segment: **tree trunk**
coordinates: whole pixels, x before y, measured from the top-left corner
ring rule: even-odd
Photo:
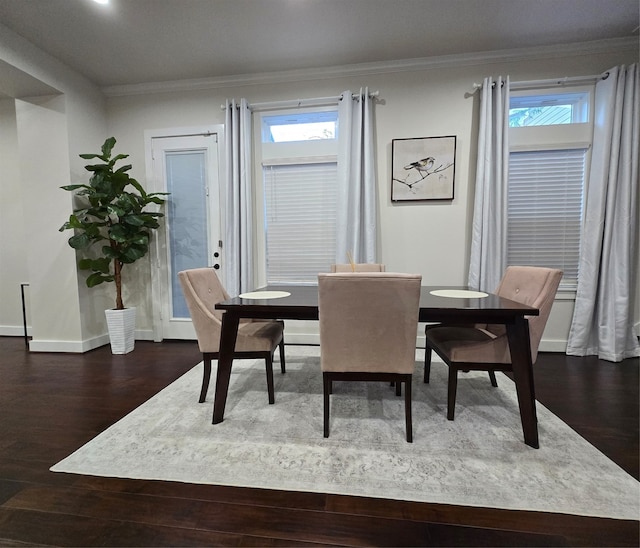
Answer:
[[[116,288],[116,309],[119,310],[125,309],[124,308],[122,297],[122,279],[121,275],[122,263],[118,259],[114,259],[114,280]]]

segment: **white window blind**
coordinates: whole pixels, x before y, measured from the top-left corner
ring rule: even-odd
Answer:
[[[542,266],[562,269],[564,274],[561,286],[564,290],[575,289],[577,284],[585,170],[586,148],[576,149],[511,152],[509,167],[508,215],[508,264]]]
[[[335,262],[337,172],[336,162],[287,165],[272,165],[263,167],[264,180],[267,283],[272,284],[285,283],[316,284],[318,272],[327,272],[331,263]]]

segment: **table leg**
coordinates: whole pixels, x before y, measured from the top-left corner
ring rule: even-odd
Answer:
[[[531,358],[530,341],[528,322],[525,317],[518,317],[514,324],[507,324],[507,332],[520,413],[525,443],[534,448],[539,448],[534,382]]]
[[[230,311],[226,311],[223,315],[216,380],[214,403],[213,418],[212,423],[216,424],[223,421],[233,359],[239,321],[239,317],[234,314]]]

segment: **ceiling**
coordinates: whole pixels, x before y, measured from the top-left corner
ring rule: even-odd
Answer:
[[[638,36],[639,0],[110,0],[110,5],[100,5],[91,0],[0,0],[0,22],[29,41],[102,87],[191,79],[211,78],[299,69],[307,69],[542,46]]]

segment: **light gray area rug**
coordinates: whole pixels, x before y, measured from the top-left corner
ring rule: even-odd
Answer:
[[[281,375],[276,362],[276,404],[268,406],[264,362],[257,360],[237,360],[234,365],[225,416],[222,424],[211,425],[213,388],[206,404],[197,404],[203,364],[197,366],[50,470],[77,474],[330,493],[425,502],[552,512],[640,520],[640,484],[540,404],[538,408],[540,450],[524,445],[514,385],[505,375],[498,375],[499,388],[492,388],[486,373],[460,375],[455,421],[446,421],[446,366],[434,362],[430,385],[423,384],[419,354],[413,389],[414,444],[405,442],[404,402],[387,383],[333,383],[330,438],[323,439],[322,408],[322,383],[318,347],[287,347],[287,374]]]

